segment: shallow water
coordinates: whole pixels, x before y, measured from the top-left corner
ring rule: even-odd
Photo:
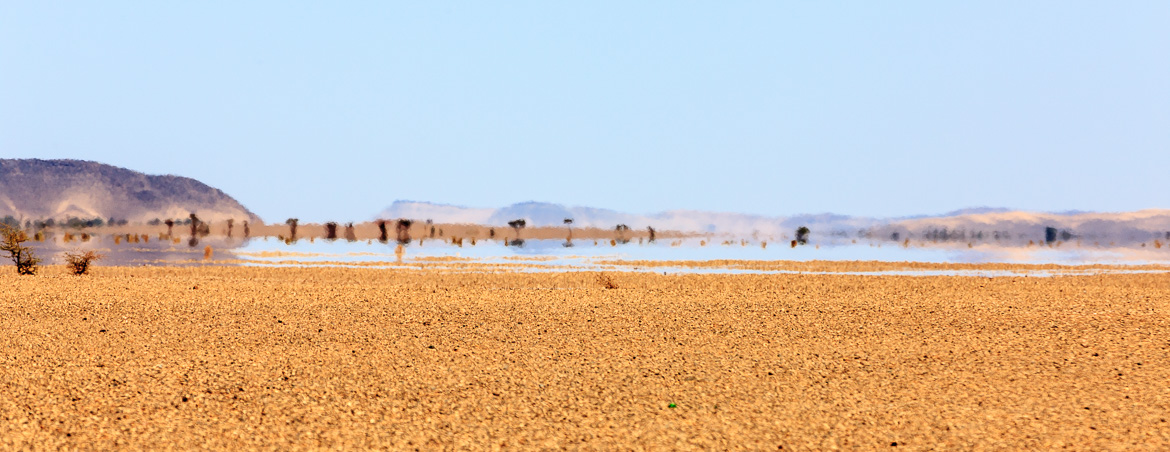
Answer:
[[[1133,265],[1170,263],[1170,248],[1143,250],[1116,248],[1081,248],[1073,247],[1053,248],[1038,246],[1024,248],[989,246],[955,248],[928,246],[903,247],[895,244],[830,243],[794,247],[769,245],[765,248],[758,243],[712,244],[701,246],[697,238],[672,246],[670,242],[620,244],[613,246],[606,242],[576,241],[574,247],[564,247],[562,240],[529,240],[522,247],[504,246],[502,242],[488,240],[460,247],[436,240],[427,240],[420,246],[417,241],[404,247],[403,263],[422,259],[452,257],[475,259],[491,263],[513,262],[520,260],[556,263],[586,260],[666,261],[752,260],[769,261],[862,261],[952,263],[1000,263],[1082,265],[1094,264]],[[234,251],[247,260],[284,260],[276,256],[265,257],[264,253],[298,253],[297,260],[359,262],[396,261],[395,243],[329,241],[319,240],[312,242],[303,240],[290,246],[275,240],[253,240]]]
[[[718,266],[663,266],[639,267],[638,261],[662,262],[732,260],[751,261],[868,261],[891,262],[1055,264],[1064,265],[1141,265],[1170,263],[1170,249],[1156,250],[1100,249],[1033,247],[1029,248],[985,247],[956,248],[843,243],[792,247],[761,246],[757,243],[711,244],[701,245],[699,238],[682,242],[632,243],[613,245],[604,242],[578,241],[571,247],[565,247],[561,240],[529,240],[522,247],[506,246],[500,241],[481,241],[476,245],[457,246],[435,240],[424,240],[421,246],[416,241],[404,247],[401,258],[395,253],[396,243],[327,241],[301,242],[291,245],[276,241],[252,241],[234,253],[251,265],[320,265],[376,267],[410,267],[425,263],[431,268],[449,267],[455,271],[461,263],[492,264],[522,264],[518,271],[606,270],[675,273],[777,274],[818,273],[787,270],[769,270],[730,268]],[[869,272],[832,272],[865,275],[946,275],[988,277],[1005,276],[1049,276],[1085,273],[1073,271],[1009,270],[900,270]],[[1094,269],[1086,273],[1102,273],[1108,270]],[[1118,267],[1116,271],[1133,272]]]

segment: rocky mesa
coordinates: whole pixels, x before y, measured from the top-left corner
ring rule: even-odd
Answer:
[[[96,162],[75,160],[0,159],[0,217],[11,216],[21,221],[48,219],[64,220],[70,217],[85,219],[93,218],[126,220],[130,222],[147,222],[157,219],[182,219],[195,212],[204,221],[229,220],[260,222],[260,218],[236,200],[222,191],[190,178],[171,175],[148,175],[132,170]]]

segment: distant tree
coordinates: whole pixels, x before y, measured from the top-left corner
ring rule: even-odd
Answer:
[[[410,232],[410,228],[413,222],[412,220],[406,219],[399,219],[396,223],[396,240],[401,245],[406,245],[410,243],[411,239]]]
[[[246,239],[250,237],[250,226],[248,221],[244,221],[243,226],[243,231],[245,240]]]
[[[168,218],[168,219],[164,220],[167,227],[167,236],[168,238],[172,236],[173,232],[173,227],[175,223],[174,220]]]
[[[290,236],[288,240],[291,242],[294,242],[298,239],[296,238],[297,232],[297,226],[300,220],[296,218],[290,218],[286,220],[286,222],[290,229]]]
[[[192,212],[189,216],[188,220],[190,225],[190,237],[188,241],[188,246],[192,247],[196,246],[199,242],[198,237],[200,222],[196,214]]]
[[[796,244],[803,245],[807,244],[809,236],[811,232],[810,229],[805,226],[800,226],[796,231]]]
[[[648,229],[649,237],[648,242],[650,243],[654,243],[656,239],[656,232],[654,228],[649,226],[646,228]]]
[[[385,220],[380,219],[376,222],[379,230],[379,236],[378,240],[382,243],[388,243],[388,233]]]
[[[618,224],[615,228],[615,232],[617,237],[615,242],[625,244],[629,242],[628,233],[630,229],[628,225],[624,224]]]
[[[508,221],[508,225],[513,228],[516,234],[516,238],[509,245],[516,246],[524,246],[524,241],[521,237],[521,231],[526,225],[526,220],[522,219],[517,219],[509,222]]]
[[[567,226],[568,230],[568,235],[566,241],[562,246],[570,247],[574,246],[572,242],[572,230],[573,218],[564,218],[563,223]]]
[[[520,235],[520,230],[526,226],[526,220],[522,219],[518,219],[508,222],[509,226],[514,229],[518,238]]]
[[[357,241],[354,225],[352,222],[346,224],[345,231],[345,237],[347,241],[352,242]]]
[[[337,227],[339,225],[335,222],[328,222],[325,224],[326,234],[326,240],[335,240],[337,237]]]
[[[227,226],[227,237],[230,238],[232,237],[234,224],[234,219],[228,219],[226,220]]]
[[[1054,243],[1057,239],[1058,230],[1053,227],[1045,227],[1045,242],[1048,244]]]

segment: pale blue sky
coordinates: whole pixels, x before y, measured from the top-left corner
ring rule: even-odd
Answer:
[[[99,161],[150,173],[195,177],[234,196],[269,222],[295,216],[310,221],[367,219],[397,198],[486,207],[535,200],[649,213],[674,208],[784,215],[820,212],[881,216],[926,214],[984,205],[1048,211],[1170,209],[1170,2],[690,2],[314,2],[4,2],[0,8],[0,157],[76,158]]]

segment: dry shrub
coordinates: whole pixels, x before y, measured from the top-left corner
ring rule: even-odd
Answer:
[[[64,253],[66,264],[70,271],[75,275],[83,275],[87,274],[92,262],[105,257],[93,251],[88,251],[84,252],[68,252]]]
[[[213,252],[212,248],[210,245],[206,245],[204,249],[204,253],[203,258],[205,260],[211,259]]]
[[[605,274],[598,274],[598,281],[602,286],[603,288],[608,289],[614,289],[619,288],[609,275]]]
[[[5,225],[0,225],[0,233],[3,237],[0,243],[0,251],[8,252],[10,257],[16,266],[18,274],[23,275],[35,275],[38,269],[37,264],[41,261],[33,255],[32,247],[25,246],[22,244],[30,239],[24,231],[12,228]]]

